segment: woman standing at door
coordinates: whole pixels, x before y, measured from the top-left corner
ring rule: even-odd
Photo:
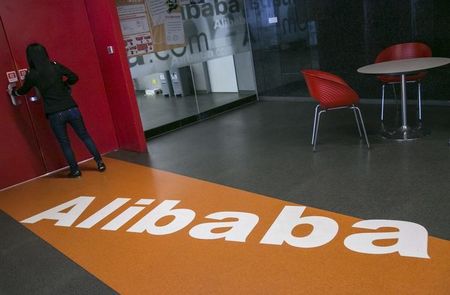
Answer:
[[[90,136],[85,126],[79,109],[71,94],[70,87],[78,81],[78,76],[68,68],[60,64],[50,60],[45,47],[34,42],[27,47],[26,53],[29,69],[22,87],[18,89],[13,89],[12,94],[16,96],[23,95],[28,92],[31,88],[36,87],[43,98],[44,104],[44,110],[53,131],[61,147],[65,157],[70,167],[69,177],[77,177],[81,176],[81,172],[77,163],[67,132],[67,124],[70,124],[77,135],[84,143],[96,161],[98,170],[103,172],[106,168],[98,151],[94,142]]]

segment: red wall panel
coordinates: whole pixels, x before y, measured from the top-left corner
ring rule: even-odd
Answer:
[[[147,148],[134,89],[130,73],[119,22],[114,1],[108,0],[97,0],[93,1],[87,0],[85,2],[97,50],[98,57],[102,71],[106,90],[109,100],[111,112],[114,119],[116,133],[120,148],[136,151],[145,152]],[[113,54],[107,53],[107,46],[112,46],[114,50]]]
[[[27,45],[33,42],[38,42],[46,46],[51,58],[67,66],[79,75],[80,80],[73,88],[73,94],[83,114],[86,125],[99,149],[103,153],[111,151],[118,147],[115,130],[105,89],[96,49],[85,6],[84,1],[36,0],[16,0],[14,1],[0,1],[0,11],[13,55],[19,68],[28,68],[25,52]],[[42,102],[31,105],[31,114],[36,125],[37,136],[49,171],[57,169],[66,165],[59,147],[51,131],[42,109]],[[72,142],[78,161],[91,157],[85,147],[69,128],[71,134]]]
[[[26,100],[22,97],[16,97],[15,105],[6,91],[2,91],[0,95],[0,189],[7,187],[46,173],[45,166],[34,130],[33,123],[30,117]],[[2,76],[0,79],[0,89],[7,89],[9,83],[5,76],[5,72],[16,71],[13,57],[11,54],[8,41],[4,32],[2,23],[0,18],[0,72]]]

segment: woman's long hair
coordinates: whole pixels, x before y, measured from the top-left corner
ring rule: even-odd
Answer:
[[[44,46],[38,43],[33,43],[28,45],[26,51],[27,61],[31,70],[34,70],[38,72],[40,79],[40,84],[41,84],[39,88],[46,88],[53,83],[56,73],[49,58],[47,51]]]

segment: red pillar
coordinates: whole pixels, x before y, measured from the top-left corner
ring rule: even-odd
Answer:
[[[120,148],[133,151],[143,152],[147,151],[147,147],[133,85],[123,41],[119,21],[114,0],[94,0],[96,1],[85,0],[85,3],[95,43],[106,90],[113,120],[118,143]],[[107,49],[111,45],[114,52],[110,54]]]

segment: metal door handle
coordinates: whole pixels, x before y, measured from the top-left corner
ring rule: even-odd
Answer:
[[[10,97],[11,101],[14,106],[19,106],[22,102],[19,98],[15,97],[12,93],[13,88],[16,86],[16,83],[14,82],[8,84],[8,87],[7,91]]]

